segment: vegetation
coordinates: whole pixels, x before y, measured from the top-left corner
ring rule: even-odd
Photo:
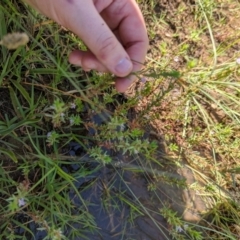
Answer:
[[[146,20],[150,41],[148,57],[143,70],[136,74],[140,80],[123,96],[115,91],[111,74],[86,73],[68,63],[67,57],[71,50],[77,48],[85,49],[84,45],[75,35],[36,12],[21,2],[13,0],[4,0],[0,8],[0,97],[0,239],[101,239],[139,239],[138,236],[149,236],[153,239],[240,239],[240,209],[239,205],[240,169],[240,76],[240,31],[238,23],[240,19],[240,4],[231,0],[215,1],[211,0],[177,1],[138,0]],[[8,49],[3,40],[7,33],[26,33],[30,40],[16,49]]]

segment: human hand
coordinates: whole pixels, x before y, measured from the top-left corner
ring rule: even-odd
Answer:
[[[77,50],[71,53],[69,59],[70,63],[81,66],[86,71],[92,69],[102,72],[110,72],[116,75],[116,89],[120,92],[124,92],[131,84],[136,76],[132,75],[127,77],[131,72],[135,72],[141,69],[144,62],[148,46],[148,39],[144,21],[140,11],[135,0],[25,0],[31,5],[47,16],[78,35],[88,47],[89,51],[83,51]]]

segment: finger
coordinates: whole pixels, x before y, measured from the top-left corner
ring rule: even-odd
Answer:
[[[138,42],[131,46],[127,49],[126,50],[131,58],[132,58],[133,66],[133,71],[131,72],[137,72],[143,68],[144,64],[145,56],[147,51],[147,47],[145,43],[143,42]],[[130,85],[137,79],[136,75],[130,75],[130,76],[123,78],[117,78],[115,83],[116,89],[120,92],[125,92]]]
[[[144,20],[141,13],[139,8],[134,0],[122,0],[123,6],[121,9],[125,14],[123,19],[121,12],[117,11],[119,8],[119,3],[120,2],[116,1],[109,7],[108,11],[103,13],[104,19],[114,19],[110,23],[110,28],[118,30],[118,36],[120,36],[121,41],[125,49],[133,63],[133,72],[139,71],[143,66],[149,43],[149,42],[145,25]],[[116,81],[116,87],[118,91],[123,92],[128,88],[137,77],[133,76],[126,78],[118,78]]]
[[[135,77],[137,76],[131,75],[130,76],[122,78],[116,78],[115,83],[116,90],[121,93],[124,93],[137,78]]]
[[[81,66],[84,71],[96,70],[100,72],[108,72],[107,68],[101,64],[91,52],[82,51],[78,50],[76,50],[72,52],[69,57],[69,62],[72,64],[79,66]],[[131,83],[135,81],[136,77],[134,75],[130,75],[130,76],[123,78],[118,78],[114,79],[116,80],[115,84],[117,91],[121,92],[125,92],[131,84]]]
[[[137,72],[143,68],[144,64],[145,56],[147,51],[147,47],[145,43],[146,42],[138,42],[126,49],[126,50],[131,58],[133,63],[133,71],[131,72]],[[117,78],[115,83],[116,89],[120,92],[125,92],[130,85],[137,79],[136,75],[130,75],[130,76],[123,78]]]
[[[69,62],[72,64],[82,67],[84,71],[95,70],[99,71],[100,72],[108,72],[108,69],[102,64],[100,62],[96,57],[94,54],[89,51],[74,50],[69,56]]]
[[[126,49],[126,50],[131,58],[132,58],[133,65],[133,69],[132,72],[137,72],[143,68],[144,64],[145,57],[147,50],[147,46],[145,42],[138,42]],[[125,92],[132,83],[137,79],[136,75],[132,75],[134,74],[131,75],[123,78],[117,78],[115,84],[117,91],[121,92]]]
[[[91,1],[87,1],[86,4],[81,1],[73,1],[71,14],[67,22],[68,28],[78,35],[86,44],[91,51],[102,64],[111,72],[120,77],[126,76],[132,71],[133,65],[127,53],[121,44],[117,39],[111,30],[99,14]]]

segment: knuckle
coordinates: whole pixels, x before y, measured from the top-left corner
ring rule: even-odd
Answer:
[[[105,60],[109,55],[112,52],[117,48],[117,44],[116,40],[114,36],[104,37],[106,36],[101,35],[98,40],[97,43],[99,47],[98,52],[98,57],[103,60]]]

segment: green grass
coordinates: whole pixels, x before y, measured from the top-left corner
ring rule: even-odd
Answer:
[[[144,70],[136,74],[149,80],[141,91],[134,97],[124,102],[113,87],[113,78],[108,74],[91,73],[87,75],[79,68],[75,68],[68,63],[67,57],[71,50],[77,47],[84,49],[84,45],[77,37],[18,1],[5,1],[0,7],[0,39],[10,32],[25,32],[30,36],[30,42],[25,46],[11,51],[0,45],[0,95],[0,239],[34,239],[33,224],[46,234],[43,239],[88,239],[89,233],[103,234],[98,226],[97,215],[91,214],[90,208],[98,204],[101,211],[111,216],[127,212],[127,216],[118,239],[126,239],[129,225],[135,226],[138,218],[145,217],[151,221],[151,226],[168,239],[166,232],[174,239],[237,239],[239,232],[240,213],[239,204],[239,153],[240,88],[239,77],[240,65],[235,62],[238,56],[233,49],[240,43],[237,37],[240,33],[236,32],[236,39],[232,41],[231,36],[220,42],[215,39],[216,31],[227,26],[227,19],[215,1],[196,1],[194,6],[194,28],[186,28],[186,38],[182,39],[182,32],[177,20],[183,16],[188,8],[183,1],[178,7],[175,22],[177,27],[174,33],[170,30],[171,17],[165,11],[153,16],[152,11],[157,1],[139,1],[147,22],[150,40],[156,41],[156,31],[168,31],[172,36],[172,40],[167,36],[152,45],[152,52],[148,59]],[[178,200],[165,195],[165,188],[178,190],[180,196],[185,188],[198,193],[205,202],[206,208],[200,215],[200,221],[187,221],[183,212],[177,212],[174,207]],[[190,184],[175,172],[185,167],[194,174],[195,180]],[[101,190],[99,202],[92,203],[84,195],[96,188]],[[69,156],[69,146],[73,142],[79,145],[83,154],[79,156]],[[202,39],[207,36],[210,43],[200,57],[193,55],[203,43]],[[100,113],[105,116],[104,124],[99,125],[90,120],[94,116]],[[161,151],[159,131],[164,139],[167,154]],[[134,107],[136,117],[128,118]],[[216,14],[221,14],[221,21],[216,22]],[[145,195],[149,196],[147,203],[142,199]],[[166,224],[162,224],[158,219],[163,217]],[[230,52],[232,57],[222,58]],[[150,132],[149,138],[142,136]],[[119,154],[125,156],[119,159]],[[153,140],[152,135],[158,138]]]

